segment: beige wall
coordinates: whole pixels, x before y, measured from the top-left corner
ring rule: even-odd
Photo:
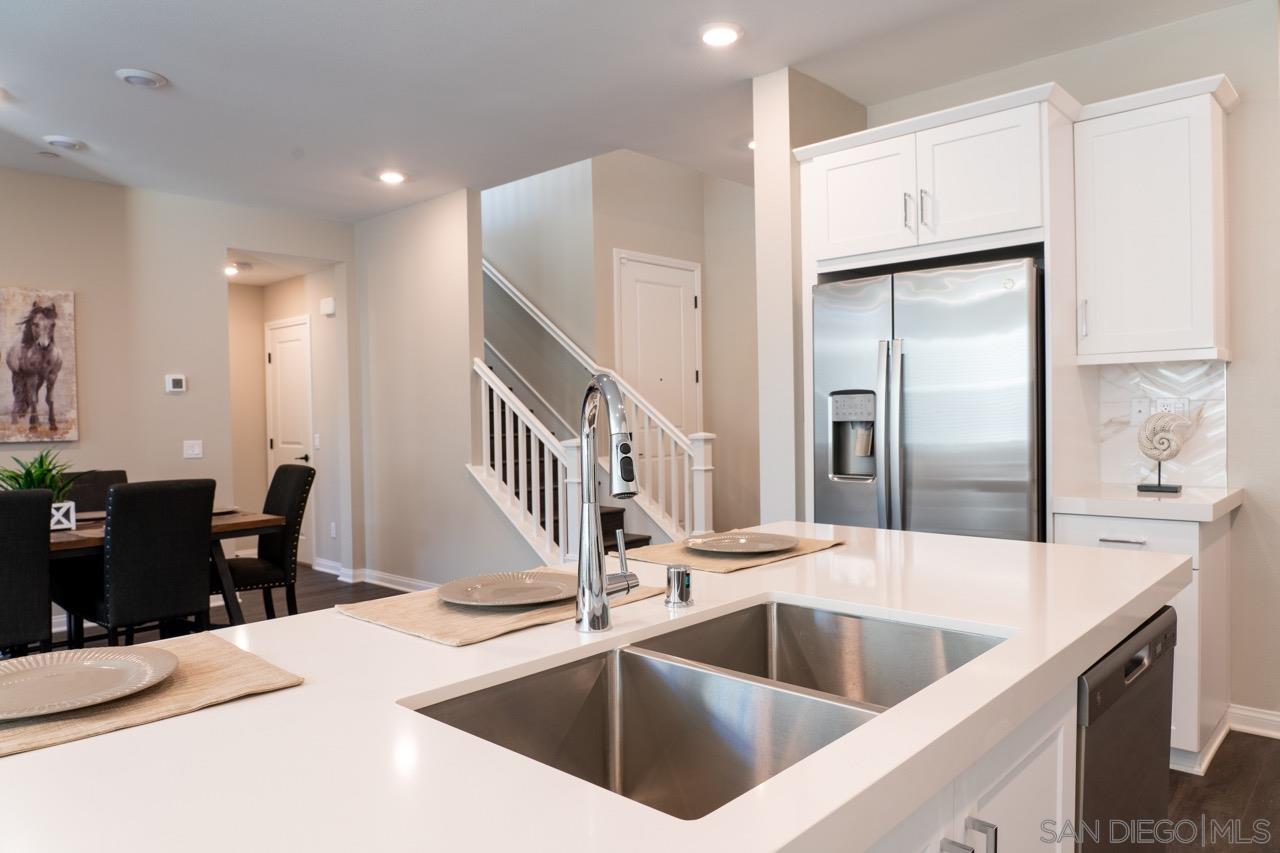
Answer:
[[[229,370],[233,503],[243,508],[254,509],[261,507],[265,497],[266,433],[265,400],[264,287],[232,283],[228,285],[229,294],[228,313],[230,364]],[[238,542],[236,548],[249,547],[248,542]]]
[[[800,256],[799,169],[792,152],[795,147],[864,128],[867,120],[864,107],[814,79],[787,67],[756,78],[753,83],[755,238],[758,418],[760,485],[760,518],[765,522],[800,518],[803,508],[803,404],[802,397],[803,378]]]
[[[1275,236],[1280,217],[1280,81],[1280,52],[1277,48],[1277,4],[1272,0],[1254,1],[874,106],[868,112],[874,125],[1051,80],[1059,83],[1084,103],[1217,73],[1227,72],[1243,98],[1227,119],[1228,229],[1233,362],[1228,369],[1228,468],[1230,484],[1247,489],[1246,505],[1238,512],[1232,531],[1232,702],[1280,711],[1280,622],[1275,617],[1280,600],[1280,455],[1275,452],[1276,423],[1280,421],[1280,397],[1275,392],[1275,365],[1280,362],[1280,338],[1276,337],[1274,319],[1280,312],[1280,245]]]
[[[126,468],[131,479],[209,477],[218,480],[218,501],[233,502],[232,417],[230,401],[229,290],[222,272],[228,247],[349,261],[353,245],[350,225],[279,212],[98,183],[0,169],[0,286],[66,289],[76,292],[80,441],[57,446],[76,467]],[[163,375],[174,372],[187,374],[190,390],[184,395],[164,395]],[[206,456],[200,460],[182,459],[183,439],[204,439]],[[10,445],[3,450],[25,457],[40,448],[36,445]]]
[[[714,475],[713,483],[715,528],[721,530],[756,525],[759,520],[759,462],[758,451],[755,270],[754,237],[754,195],[751,187],[703,175],[704,208],[703,345],[705,430],[718,435],[713,445]]]
[[[593,300],[592,193],[592,164],[589,159],[487,190],[482,193],[483,255],[591,357],[597,359],[596,310]]]
[[[361,380],[365,473],[365,526],[367,569],[438,582],[486,571],[529,568],[537,562],[531,550],[464,467],[474,458],[472,358],[480,354],[482,337],[479,194],[462,191],[356,224],[356,275],[363,360]]]

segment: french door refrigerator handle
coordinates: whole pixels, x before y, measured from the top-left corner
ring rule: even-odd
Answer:
[[[887,385],[890,342],[882,339],[877,345],[876,411],[873,438],[873,451],[876,457],[876,486],[878,523],[881,528],[891,527],[889,513],[888,451],[891,446],[886,434],[888,407],[887,403],[888,389]]]
[[[889,435],[888,448],[890,456],[890,476],[889,491],[892,509],[890,527],[904,530],[903,476],[903,465],[904,457],[901,432],[903,389],[902,385],[903,369],[903,340],[894,338],[891,343],[891,357],[889,382],[892,390],[893,402],[889,412]]]

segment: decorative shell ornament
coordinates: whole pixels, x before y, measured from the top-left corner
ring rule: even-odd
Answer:
[[[1182,444],[1182,438],[1178,431],[1191,425],[1190,421],[1181,415],[1169,412],[1161,412],[1148,416],[1138,433],[1138,446],[1141,453],[1153,461],[1161,462],[1171,460],[1179,454]]]

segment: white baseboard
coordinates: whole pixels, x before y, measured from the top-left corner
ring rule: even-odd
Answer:
[[[436,583],[366,568],[353,570],[335,561],[320,559],[316,559],[312,565],[315,570],[336,576],[338,580],[347,583],[368,583],[407,592],[417,591],[437,587]]]
[[[1228,709],[1227,716],[1231,730],[1280,740],[1280,711],[1267,710],[1248,706],[1232,704]]]
[[[1229,706],[1205,747],[1198,753],[1174,749],[1170,751],[1170,769],[1200,776],[1205,775],[1216,753],[1229,732],[1234,731],[1276,739],[1280,739],[1280,711],[1276,711],[1234,704]]]

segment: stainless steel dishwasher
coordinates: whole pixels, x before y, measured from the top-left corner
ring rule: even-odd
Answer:
[[[1167,605],[1081,676],[1078,683],[1077,825],[1077,851],[1162,851],[1165,847],[1133,839],[1135,822],[1163,820],[1169,816],[1169,760],[1174,648],[1176,641],[1176,612]]]

